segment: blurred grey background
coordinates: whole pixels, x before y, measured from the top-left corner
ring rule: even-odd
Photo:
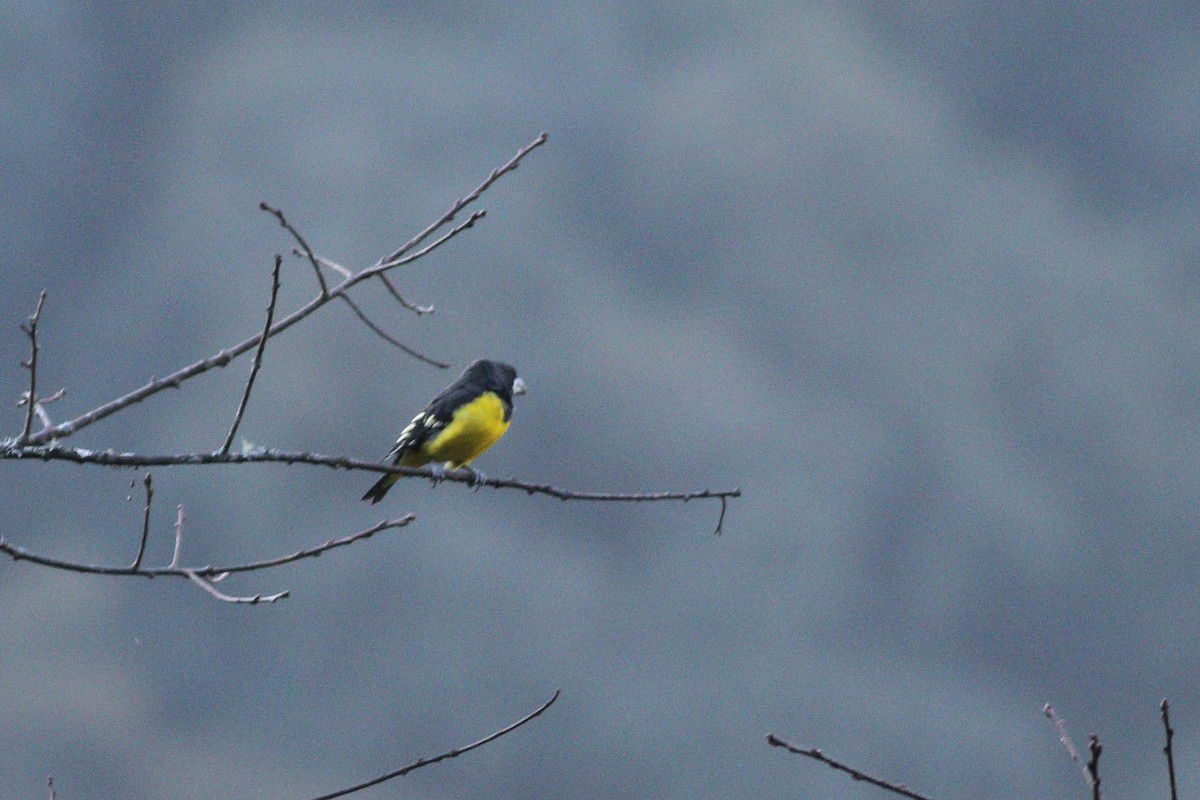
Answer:
[[[263,321],[273,256],[293,244],[256,203],[278,203],[322,255],[358,269],[407,240],[544,129],[551,141],[484,196],[485,222],[396,277],[404,293],[438,311],[418,320],[372,288],[356,296],[388,331],[455,368],[442,372],[404,357],[335,305],[272,341],[241,433],[253,444],[376,459],[411,415],[474,357],[511,360],[530,385],[508,437],[478,463],[486,473],[584,490],[743,489],[717,539],[714,503],[597,506],[452,485],[400,484],[378,508],[357,500],[374,477],[299,466],[158,470],[149,561],[169,560],[176,504],[186,507],[185,562],[198,565],[275,556],[414,511],[415,525],[283,570],[228,580],[226,592],[293,592],[274,607],[223,606],[182,581],[90,578],[0,562],[0,796],[40,798],[53,774],[60,798],[310,798],[468,742],[521,716],[562,688],[562,699],[541,719],[487,748],[370,791],[364,798],[879,797],[878,791],[763,743],[769,730],[940,798],[1082,797],[1087,791],[1040,709],[1051,700],[1080,745],[1096,730],[1106,746],[1101,771],[1113,797],[1167,796],[1158,700],[1173,700],[1181,782],[1200,782],[1199,448],[1200,15],[1193,3],[1083,5],[850,3],[806,4],[257,4],[257,8],[40,3],[0,4],[0,201],[4,436],[19,431],[27,341],[18,329],[43,288],[41,387],[68,393],[51,411],[61,421],[254,333]],[[140,475],[97,468],[2,461],[3,536],[38,552],[106,564],[131,560],[141,523]],[[83,431],[70,444],[150,453],[216,449],[228,427],[250,364],[247,357]],[[280,309],[296,308],[315,293],[308,265],[287,261]]]

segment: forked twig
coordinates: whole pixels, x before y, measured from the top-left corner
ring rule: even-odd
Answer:
[[[479,198],[486,190],[502,176],[516,169],[523,158],[548,140],[548,133],[544,132],[529,144],[519,150],[517,154],[505,164],[491,172],[489,177],[472,192],[456,201],[444,215],[419,233],[391,254],[379,260],[374,267],[378,268],[398,262],[399,259],[438,229],[453,220],[462,209]]]
[[[825,764],[836,770],[843,772],[851,776],[854,780],[869,783],[892,793],[915,800],[932,800],[928,796],[915,792],[900,784],[895,784],[868,774],[828,757],[818,748],[804,749],[790,743],[772,733],[767,735],[766,740],[771,746],[783,748],[792,753],[810,758]]]
[[[304,559],[315,558],[328,551],[366,539],[381,531],[405,527],[416,518],[411,513],[394,520],[384,520],[364,530],[283,556],[258,561],[227,566],[183,567],[178,566],[182,537],[183,510],[180,505],[176,525],[175,549],[171,563],[167,567],[141,568],[139,559],[131,566],[108,566],[80,563],[34,554],[0,537],[0,552],[17,561],[25,561],[58,570],[93,575],[152,578],[166,576],[186,579],[198,585],[217,598],[226,602],[247,603],[274,602],[289,595],[287,590],[274,595],[257,595],[249,597],[233,597],[217,591],[213,585],[231,574],[266,570]]]
[[[560,696],[561,690],[555,690],[554,694],[538,708],[515,722],[482,738],[462,747],[452,749],[434,757],[419,759],[403,767],[355,785],[313,798],[312,800],[333,800],[366,789],[407,774],[417,769],[459,756],[481,747],[514,731],[545,712]]]
[[[266,343],[268,339],[275,312],[280,285],[280,274],[282,262],[282,256],[276,254],[272,276],[272,287],[266,317],[266,321],[255,352],[250,373],[229,432],[219,452],[228,453],[245,413],[252,388],[261,365]]]

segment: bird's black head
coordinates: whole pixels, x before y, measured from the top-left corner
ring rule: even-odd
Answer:
[[[477,383],[496,393],[510,405],[514,395],[524,394],[526,390],[525,384],[517,375],[516,369],[505,363],[486,360],[478,360],[467,367],[460,380]]]

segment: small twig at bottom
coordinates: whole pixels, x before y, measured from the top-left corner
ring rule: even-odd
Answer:
[[[1092,734],[1089,738],[1089,746],[1090,758],[1087,766],[1087,770],[1091,780],[1093,796],[1093,800],[1101,800],[1100,786],[1101,780],[1098,769],[1098,762],[1103,749],[1096,734]]]
[[[450,750],[433,757],[420,759],[406,766],[353,786],[316,797],[311,800],[333,800],[405,775],[417,769],[445,760],[456,757],[483,746],[517,729],[545,712],[560,696],[561,690],[556,690],[550,698],[538,708],[515,722],[476,741],[463,747]]]
[[[1168,700],[1164,698],[1160,705],[1162,722],[1164,727],[1166,744],[1162,749],[1167,761],[1171,794],[1171,800],[1177,800],[1177,792],[1176,779],[1173,758],[1173,741],[1174,732],[1171,726],[1169,716],[1169,705]]]
[[[804,749],[790,743],[771,733],[766,736],[766,740],[771,746],[783,748],[790,752],[816,760],[849,775],[855,780],[869,783],[892,793],[915,800],[931,800],[928,796],[915,792],[900,784],[895,784],[868,774],[837,761],[825,755],[821,750],[816,748]]]

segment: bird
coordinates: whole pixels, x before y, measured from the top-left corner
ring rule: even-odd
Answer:
[[[489,360],[477,360],[468,366],[457,380],[442,391],[402,430],[387,457],[395,466],[418,467],[432,464],[435,485],[444,478],[446,464],[451,468],[465,467],[471,473],[471,482],[477,489],[486,478],[470,464],[503,437],[511,422],[514,395],[526,394],[526,385],[511,365]],[[364,495],[361,500],[377,504],[402,476],[394,473],[384,474]]]

